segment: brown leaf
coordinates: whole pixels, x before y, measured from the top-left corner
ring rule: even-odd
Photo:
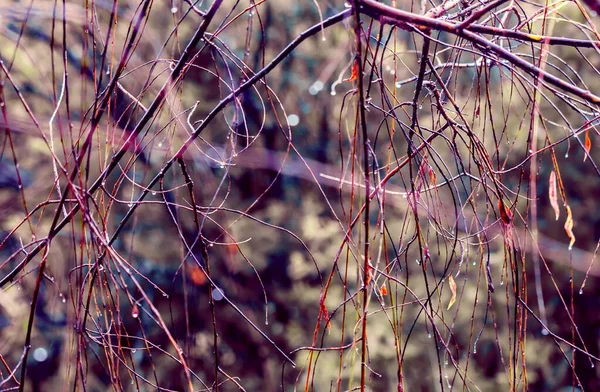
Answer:
[[[557,196],[557,192],[556,175],[555,171],[552,171],[550,175],[549,182],[549,196],[551,205],[555,213],[556,219],[557,220],[559,219],[560,213],[560,209],[558,203]]]
[[[452,275],[450,275],[449,278],[449,285],[451,290],[452,296],[448,305],[447,310],[449,310],[455,302],[456,300],[456,284]]]
[[[429,172],[430,186],[435,186],[436,182],[436,176],[435,171],[431,168],[429,168]]]
[[[574,226],[574,222],[572,217],[572,213],[569,205],[566,205],[567,214],[567,218],[564,225],[565,230],[567,234],[570,239],[569,250],[571,250],[576,240],[572,230]]]

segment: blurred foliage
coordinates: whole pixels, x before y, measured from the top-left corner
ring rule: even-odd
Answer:
[[[2,389],[16,388],[19,371],[11,374],[23,355],[30,311],[34,313],[25,390],[156,390],[184,390],[188,386],[170,333],[198,380],[194,387],[210,389],[215,377],[214,339],[217,335],[221,390],[237,390],[233,379],[250,392],[304,389],[310,363],[310,390],[339,390],[349,390],[359,385],[363,264],[360,251],[362,229],[357,225],[345,247],[346,229],[365,199],[355,133],[356,97],[350,79],[354,46],[353,22],[345,21],[306,40],[263,80],[242,94],[216,118],[182,158],[193,182],[203,239],[199,238],[185,175],[173,168],[139,205],[108,253],[82,212],[52,240],[36,307],[32,306],[41,254],[0,292],[0,342]],[[584,163],[583,134],[571,135],[586,119],[556,99],[541,100],[544,127],[539,140],[565,140],[553,147],[575,223],[576,248],[569,253],[563,214],[557,222],[548,199],[547,181],[554,165],[547,149],[535,156],[539,179],[536,194],[540,238],[535,246],[528,226],[531,200],[527,198],[532,103],[531,88],[510,69],[484,61],[477,67],[443,69],[440,74],[499,173],[523,248],[511,254],[491,203],[479,183],[454,177],[466,172],[483,178],[490,174],[478,171],[476,146],[458,134],[432,141],[429,160],[442,186],[422,196],[419,220],[430,256],[423,267],[423,249],[411,244],[417,234],[407,191],[417,167],[401,169],[386,189],[385,228],[380,225],[381,210],[371,212],[373,281],[369,286],[368,323],[369,391],[398,391],[400,361],[405,391],[455,389],[490,391],[509,390],[510,356],[515,355],[515,295],[508,257],[524,257],[527,304],[539,315],[532,254],[540,251],[545,320],[552,333],[581,348],[583,342],[573,335],[575,325],[589,353],[599,357],[600,325],[598,285],[599,267],[594,263],[581,295],[577,295],[600,236],[600,216],[595,209],[600,187],[596,147]],[[12,80],[3,73],[0,178],[0,266],[4,277],[50,229],[56,212],[60,218],[77,203],[70,198],[63,213],[55,208],[69,182],[61,167],[53,167],[53,154],[69,174],[90,126],[96,93],[106,87],[132,33],[129,23],[140,14],[138,2],[64,3],[67,23],[62,24],[62,5],[47,1],[21,2],[0,0],[0,57]],[[161,111],[133,142],[118,168],[87,205],[101,232],[109,238],[151,180],[191,134],[187,121],[196,126],[228,93],[275,57],[287,44],[311,26],[344,9],[343,1],[283,1],[243,2],[228,0],[218,11],[209,31],[223,30],[196,56],[181,82],[174,84]],[[88,158],[83,162],[78,187],[90,186],[121,146],[167,80],[170,72],[202,18],[185,2],[155,2],[98,129]],[[400,29],[378,36],[379,25],[365,18],[372,50],[388,42],[380,64],[374,64],[383,83],[371,85],[368,124],[381,179],[397,153],[405,154],[412,107],[402,107],[393,133],[381,115],[388,109],[384,95],[394,96],[396,106],[413,99],[423,37]],[[577,350],[571,370],[572,347],[551,337],[530,314],[520,342],[527,375],[516,388],[552,392],[574,385],[589,391],[600,390],[597,366]],[[591,91],[597,90],[598,51],[552,46],[548,72],[562,78],[580,78]],[[554,30],[558,36],[586,38],[585,20],[574,2],[561,8]],[[454,53],[451,45],[462,45],[455,36],[435,32],[433,64],[475,62],[472,52]],[[440,129],[440,108],[430,91],[419,100],[420,126],[428,130]],[[523,44],[513,50],[525,59],[539,56],[539,49]],[[451,293],[446,280],[451,273],[457,283],[457,302],[448,310]],[[398,2],[398,8],[418,10],[422,3]],[[488,220],[486,233],[479,237],[477,219]],[[518,3],[525,13],[540,9],[538,4]],[[488,292],[486,264],[497,290]],[[308,353],[311,346],[345,349]],[[286,362],[275,346],[297,363],[296,369]],[[204,13],[211,4],[202,0],[195,5]],[[201,270],[208,264],[214,288]],[[87,311],[85,331],[76,329]],[[423,308],[435,319],[436,334]],[[458,138],[453,151],[445,139]],[[594,129],[593,147],[600,139]],[[62,91],[67,70],[68,89]],[[329,324],[321,311],[328,309]],[[209,261],[201,250],[207,245]],[[271,339],[272,345],[251,324]],[[453,110],[446,98],[445,111]]]

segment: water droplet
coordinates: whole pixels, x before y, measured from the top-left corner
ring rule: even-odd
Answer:
[[[36,348],[33,353],[33,358],[38,362],[45,362],[48,357],[48,353],[46,349],[42,347],[38,347],[40,348]]]
[[[427,337],[429,338],[427,339],[431,339],[431,334],[429,333]]]
[[[419,110],[422,110],[423,108],[422,104],[421,106],[420,104],[418,107]]]
[[[288,124],[293,127],[298,125],[300,120],[298,115],[294,114],[290,114],[287,118]]]
[[[548,330],[544,328],[543,330],[542,328],[541,334],[545,336],[549,335],[549,331]]]
[[[130,209],[133,205],[132,203],[128,203],[127,205]]]
[[[62,303],[66,303],[66,298],[63,297],[62,299]]]
[[[162,147],[163,143],[161,142],[159,142],[158,145],[158,147]]]
[[[352,7],[350,3],[346,2],[344,2],[344,7],[346,8],[350,8]]]
[[[319,80],[317,80],[310,86],[308,90],[311,95],[315,95],[319,93],[324,87],[324,83]]]
[[[173,14],[177,13],[178,9],[177,7],[172,7],[170,11],[171,11],[172,15]]]
[[[472,265],[475,266],[476,264],[476,262],[473,262]]]
[[[132,354],[135,354],[137,351],[137,349],[133,349],[131,350]]]
[[[477,353],[477,349],[475,347],[473,350],[473,354],[476,354]]]
[[[583,293],[583,289],[580,289],[579,291],[579,295],[582,295]]]
[[[209,247],[213,247],[214,245],[214,243],[209,243],[208,245]]]
[[[325,36],[323,36],[322,39],[322,41],[326,41],[327,40]]]
[[[213,298],[215,301],[219,301],[223,299],[224,297],[224,291],[220,288],[217,287],[213,290],[212,295],[213,293]]]
[[[568,152],[567,152],[564,157],[566,158],[570,157],[569,156]]]
[[[593,363],[591,363],[591,368],[594,368],[595,366],[595,364]]]
[[[155,192],[154,190],[152,193],[153,196],[156,196],[157,194],[156,190]]]
[[[337,95],[336,94],[336,93],[333,89],[330,94],[333,96]]]
[[[136,319],[139,317],[139,311],[137,305],[134,304],[133,307],[132,312],[132,316],[135,320]]]
[[[162,296],[168,298],[168,294],[164,292],[163,291]]]
[[[105,268],[104,267],[101,263],[98,268],[99,271],[104,271]]]
[[[502,286],[503,286],[504,283],[502,279],[500,282],[501,287]]]

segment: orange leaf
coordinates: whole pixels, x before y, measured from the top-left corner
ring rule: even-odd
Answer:
[[[387,288],[384,283],[380,288],[380,293],[382,296],[386,296],[388,293]]]
[[[435,186],[436,182],[436,176],[435,171],[431,168],[429,168],[429,172],[430,184],[431,186]]]
[[[197,286],[201,286],[205,284],[207,280],[205,275],[203,271],[202,271],[200,267],[195,266],[191,268],[190,277],[193,283]]]
[[[449,285],[451,290],[452,296],[448,305],[447,310],[449,310],[455,302],[456,300],[456,284],[451,274],[449,277]]]
[[[569,205],[566,205],[567,214],[567,218],[564,225],[565,230],[567,234],[570,239],[569,250],[571,250],[576,240],[572,230],[574,226],[574,222],[572,217],[572,213]]]
[[[590,152],[591,146],[591,140],[589,136],[589,127],[586,131],[585,136],[585,152],[583,161],[585,162]]]
[[[350,78],[344,79],[344,81],[349,82],[351,82],[357,80],[358,76],[358,62],[354,60],[354,64],[352,69],[352,73]]]
[[[549,196],[552,208],[554,209],[556,220],[558,220],[560,215],[560,210],[557,199],[557,194],[556,175],[555,171],[552,171],[550,175],[549,184]]]

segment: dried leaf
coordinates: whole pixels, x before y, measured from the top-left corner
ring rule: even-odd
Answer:
[[[550,175],[549,182],[549,196],[551,205],[555,213],[556,219],[557,221],[559,218],[560,214],[560,210],[557,198],[557,192],[556,175],[555,171],[552,171]]]
[[[564,225],[565,230],[567,234],[570,239],[569,250],[571,250],[576,240],[572,230],[574,226],[574,222],[572,217],[572,213],[569,205],[566,205],[567,214],[567,218]]]
[[[590,152],[591,146],[591,140],[589,136],[589,127],[586,131],[585,136],[585,152],[583,161],[585,162]]]
[[[452,296],[448,305],[447,310],[449,310],[455,302],[456,300],[456,284],[451,274],[449,277],[449,285],[451,290]]]
[[[429,168],[429,172],[430,184],[431,186],[435,186],[436,182],[436,176],[435,171],[431,168]]]
[[[505,225],[509,225],[512,221],[512,214],[508,208],[505,205],[502,200],[501,198],[498,202],[498,204],[500,215],[502,221]]]
[[[344,81],[349,82],[351,82],[357,80],[358,76],[358,62],[354,60],[354,64],[352,68],[352,73],[350,78],[344,79]]]
[[[207,279],[203,271],[197,266],[193,266],[190,272],[190,277],[194,285],[198,286],[202,286],[206,283]]]
[[[380,288],[380,293],[382,296],[386,296],[388,293],[387,288],[385,284],[383,284]]]

